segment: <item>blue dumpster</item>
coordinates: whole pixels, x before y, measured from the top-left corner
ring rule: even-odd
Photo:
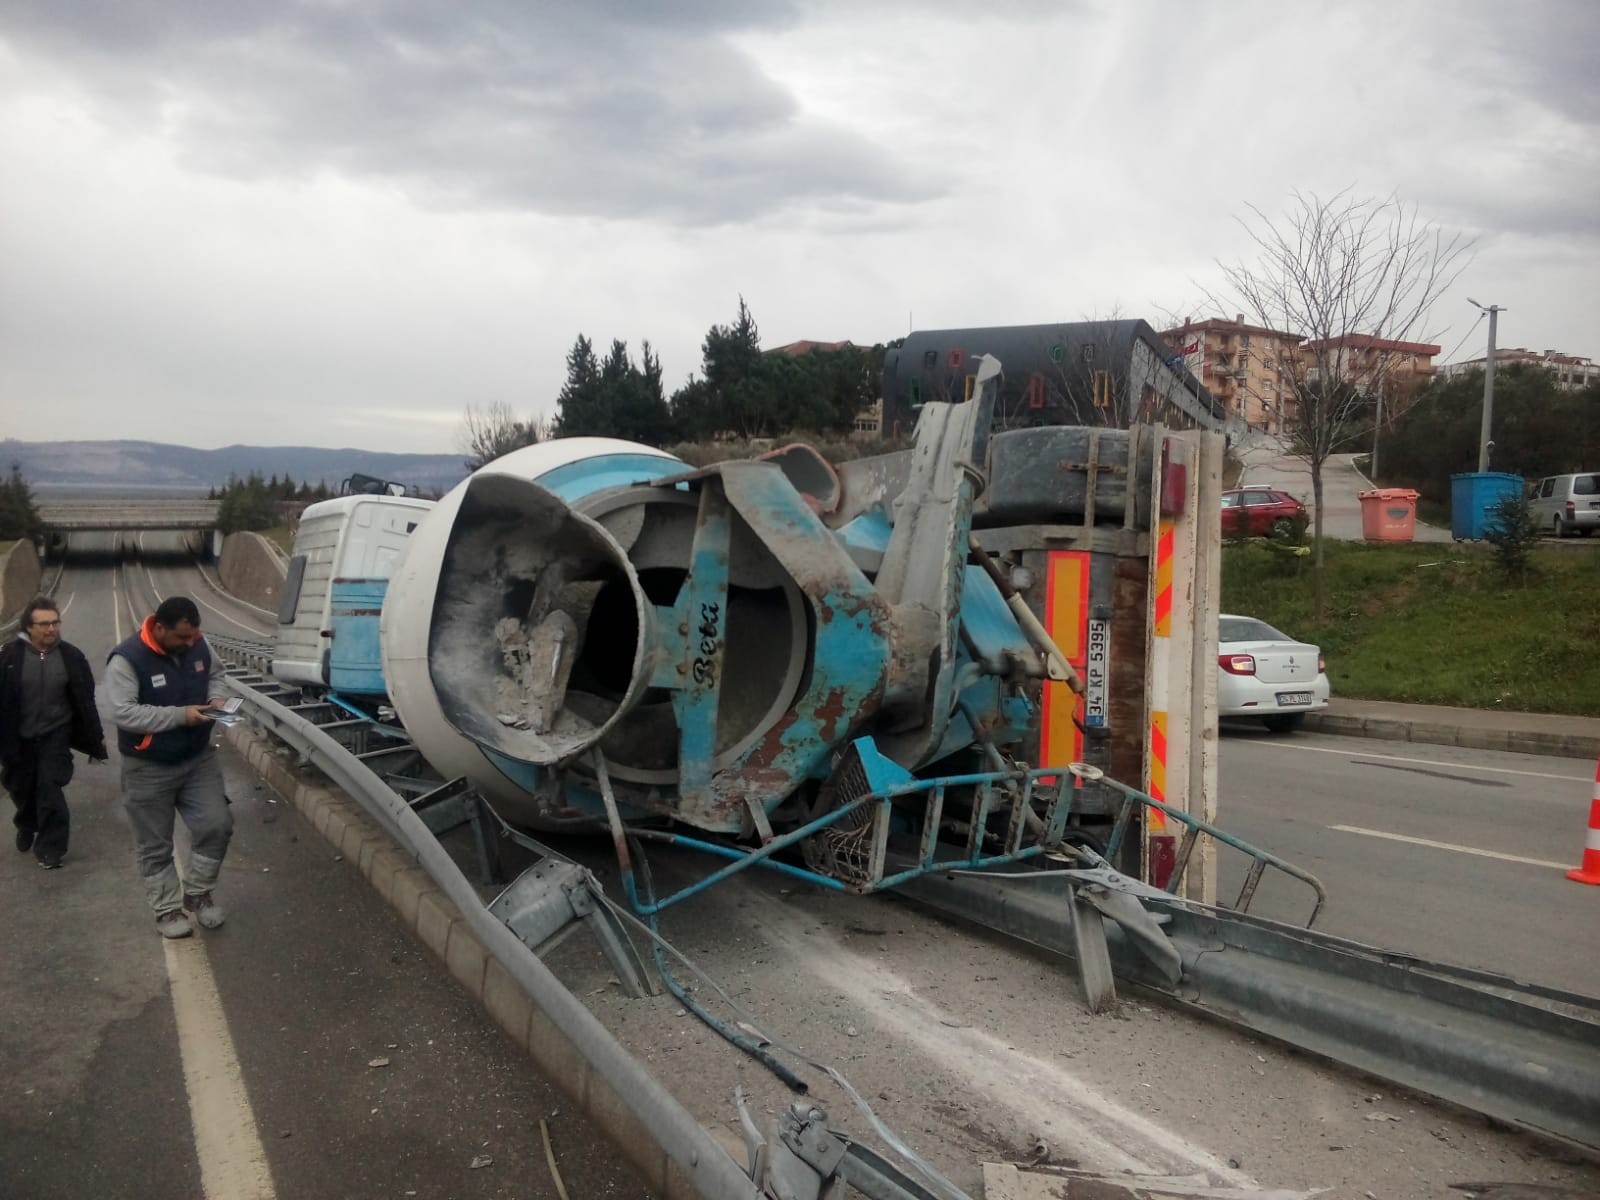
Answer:
[[[1488,472],[1459,473],[1451,475],[1451,536],[1457,540],[1481,540],[1492,525],[1494,508],[1504,497],[1522,491],[1524,479],[1518,474]]]

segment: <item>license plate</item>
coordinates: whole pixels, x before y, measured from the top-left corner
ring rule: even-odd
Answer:
[[[1312,702],[1312,692],[1286,692],[1276,694],[1279,707],[1285,706],[1308,705]]]
[[[1109,633],[1108,621],[1092,618],[1088,623],[1088,648],[1084,673],[1086,685],[1084,713],[1085,728],[1105,728],[1108,720],[1108,697]]]

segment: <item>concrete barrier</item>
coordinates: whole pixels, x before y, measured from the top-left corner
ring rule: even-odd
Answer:
[[[268,539],[256,532],[238,532],[227,536],[224,540],[218,571],[224,587],[232,595],[269,612],[277,612],[287,569],[287,556]]]

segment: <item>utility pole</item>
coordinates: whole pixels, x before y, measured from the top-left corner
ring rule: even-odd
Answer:
[[[1484,306],[1469,297],[1469,302],[1489,316],[1488,343],[1485,367],[1484,398],[1480,431],[1480,448],[1478,466],[1479,473],[1487,472],[1490,452],[1494,385],[1497,320],[1498,313],[1506,310],[1497,305]]]
[[[1376,388],[1376,405],[1372,447],[1368,469],[1368,476],[1374,487],[1378,486],[1377,481],[1379,469],[1379,441],[1383,419],[1383,402],[1382,387],[1386,374],[1381,376]]]

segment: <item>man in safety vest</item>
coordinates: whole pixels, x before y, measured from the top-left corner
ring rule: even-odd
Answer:
[[[224,911],[212,895],[234,826],[226,797],[220,764],[210,741],[214,701],[211,695],[212,658],[200,631],[200,613],[192,599],[175,596],[166,599],[138,630],[112,650],[104,679],[121,754],[123,798],[135,839],[138,866],[160,935],[178,939],[192,934],[191,916],[205,930],[223,925]],[[191,849],[181,883],[173,858],[174,814],[182,817],[191,834]]]

